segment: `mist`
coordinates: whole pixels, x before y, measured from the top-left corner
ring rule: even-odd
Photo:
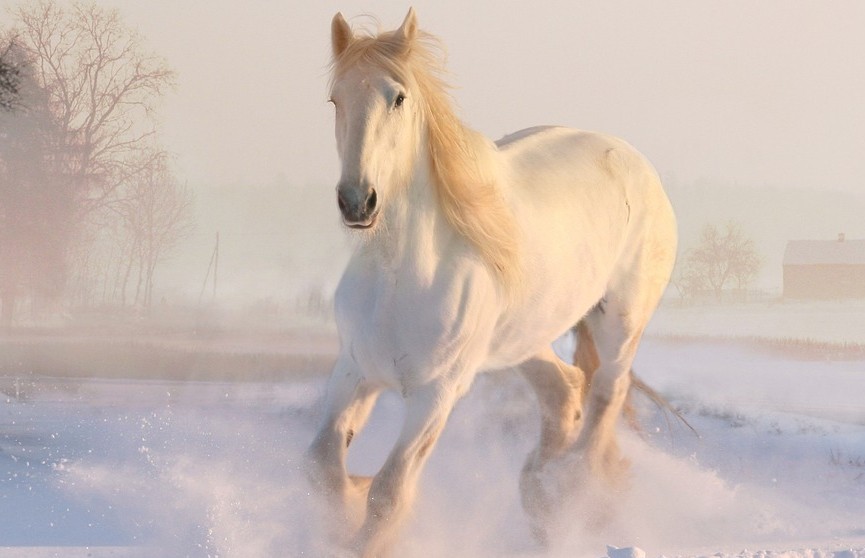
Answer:
[[[111,14],[145,64],[112,67],[121,79],[132,67],[149,71],[148,87],[102,130],[87,136],[83,114],[57,113],[56,90],[32,65],[18,11],[36,3],[0,0],[0,56],[19,72],[0,98],[0,499],[0,553],[29,558],[89,551],[94,556],[317,556],[337,552],[326,539],[328,521],[303,472],[302,458],[321,417],[326,380],[340,347],[333,316],[333,294],[358,238],[342,226],[335,193],[339,172],[328,92],[331,17],[340,10],[355,25],[388,29],[400,22],[408,6],[373,0],[365,4],[236,2],[150,4],[123,0],[96,1],[97,13]],[[453,97],[463,121],[494,140],[528,126],[556,124],[619,135],[655,164],[678,218],[678,271],[647,331],[634,368],[698,433],[647,401],[637,399],[638,428],[619,427],[631,469],[630,489],[619,498],[593,493],[566,503],[549,547],[537,544],[520,504],[518,475],[540,431],[537,404],[526,383],[511,371],[482,377],[457,407],[423,475],[416,509],[396,547],[399,556],[603,556],[609,546],[644,549],[649,556],[824,556],[865,557],[862,521],[865,415],[865,299],[832,295],[829,279],[804,298],[785,293],[785,252],[790,241],[821,241],[827,250],[865,240],[865,74],[850,69],[865,51],[865,5],[851,0],[837,3],[663,1],[642,5],[631,2],[458,3],[414,2],[421,27],[438,37],[446,48]],[[374,474],[386,458],[405,414],[400,396],[386,393],[348,453],[351,473]],[[693,262],[708,227],[737,232],[754,268],[715,289]],[[574,341],[564,331],[555,348],[567,360]],[[93,149],[84,137],[107,138],[108,149]]]
[[[543,7],[509,6],[513,18],[489,17],[503,8],[483,3],[461,8],[459,19],[447,3],[416,4],[422,26],[440,38],[446,47],[454,97],[465,122],[494,139],[529,125],[558,124],[606,132],[625,138],[648,156],[665,180],[679,219],[682,246],[689,247],[704,224],[739,220],[754,239],[765,261],[759,281],[760,289],[780,293],[780,264],[787,239],[834,239],[842,231],[850,238],[865,238],[860,216],[865,206],[865,168],[859,155],[865,147],[865,110],[859,101],[865,93],[865,82],[845,61],[865,48],[858,28],[865,19],[862,6],[852,1],[828,9],[809,4],[739,2],[721,7],[689,2],[663,2],[646,8],[615,2],[599,4],[550,3]],[[302,292],[307,286],[294,277],[321,266],[300,258],[290,272],[278,270],[286,253],[308,254],[307,232],[340,248],[333,256],[343,262],[350,248],[339,228],[333,190],[338,175],[330,107],[327,103],[328,21],[337,10],[365,25],[363,14],[373,14],[385,28],[401,20],[405,7],[375,2],[361,8],[326,2],[312,6],[239,8],[217,3],[205,13],[178,6],[170,32],[148,11],[118,2],[120,8],[177,67],[180,82],[177,94],[165,100],[166,141],[180,153],[179,164],[198,192],[199,204],[218,197],[220,188],[236,188],[285,216],[270,238],[239,240],[246,216],[236,214],[211,224],[203,214],[196,237],[197,260],[205,259],[217,227],[223,238],[254,258],[250,280],[276,275],[272,281]],[[320,272],[325,293],[332,290],[341,265]],[[228,45],[215,37],[229,29],[240,30],[238,42]],[[190,269],[194,253],[176,257],[176,268]],[[211,49],[191,49],[188,45],[196,35]],[[231,67],[236,78],[222,80],[222,63]],[[255,257],[260,245],[284,246]],[[289,200],[301,192],[308,211]],[[183,281],[184,274],[173,274],[170,282]],[[225,103],[226,95],[242,100]]]
[[[865,17],[860,4],[847,1],[829,10],[817,5],[776,2],[730,4],[723,7],[674,1],[641,8],[626,2],[595,4],[550,3],[543,8],[510,6],[514,18],[489,18],[502,8],[480,2],[455,19],[448,3],[416,4],[422,26],[440,38],[447,50],[454,98],[466,123],[494,139],[529,125],[556,124],[606,132],[625,138],[648,156],[666,182],[680,222],[681,245],[689,248],[703,225],[737,220],[753,236],[765,261],[759,282],[761,289],[780,292],[780,262],[787,239],[865,238],[859,215],[865,205],[865,167],[862,162],[865,80],[848,66],[850,56],[865,49],[859,28]],[[141,35],[144,48],[162,57],[175,74],[175,85],[156,101],[159,141],[171,155],[175,177],[195,192],[195,230],[156,271],[154,299],[197,304],[218,232],[222,255],[216,294],[227,302],[271,297],[289,300],[313,290],[331,293],[352,245],[339,227],[334,192],[338,172],[327,87],[329,52],[328,21],[338,9],[361,25],[377,26],[362,14],[373,14],[384,28],[400,20],[405,9],[377,1],[358,9],[330,1],[309,6],[273,6],[263,3],[250,10],[220,1],[206,7],[168,6],[156,11],[132,2],[108,1],[100,5],[118,9],[124,23]],[[312,249],[311,238],[325,245]],[[5,0],[7,11],[18,4]]]

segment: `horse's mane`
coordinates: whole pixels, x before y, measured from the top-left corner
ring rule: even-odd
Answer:
[[[358,64],[370,64],[383,68],[401,83],[416,83],[423,101],[423,112],[428,132],[427,142],[432,181],[435,185],[439,205],[448,223],[474,246],[505,288],[513,294],[520,279],[521,267],[517,228],[514,217],[500,191],[500,179],[492,157],[495,147],[489,140],[464,125],[454,112],[448,86],[443,78],[444,70],[438,41],[432,36],[420,30],[407,46],[404,39],[395,30],[375,35],[356,36],[333,62],[334,79]]]

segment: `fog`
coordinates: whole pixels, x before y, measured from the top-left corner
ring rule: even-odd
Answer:
[[[636,362],[638,372],[696,427],[698,437],[643,400],[638,408],[642,429],[622,432],[634,475],[616,516],[597,532],[586,528],[592,508],[569,502],[574,526],[542,550],[532,537],[519,501],[517,478],[538,431],[538,410],[523,380],[511,373],[483,378],[458,406],[424,476],[417,509],[396,549],[403,556],[601,556],[607,544],[648,547],[650,555],[766,556],[759,547],[791,556],[865,557],[860,505],[865,493],[865,418],[859,395],[865,385],[865,301],[784,299],[782,261],[788,240],[865,239],[865,76],[858,68],[865,50],[865,4],[858,1],[707,1],[455,2],[414,1],[421,27],[440,38],[446,48],[454,99],[465,122],[493,139],[532,125],[557,124],[619,135],[646,155],[658,169],[678,217],[681,264],[708,225],[735,224],[752,245],[760,264],[754,276],[715,299],[705,285],[695,294],[671,287],[649,327]],[[334,191],[339,172],[327,87],[331,17],[339,10],[355,25],[388,29],[400,24],[409,5],[386,2],[149,2],[98,0],[97,5],[113,9],[174,73],[136,126],[154,126],[171,185],[191,194],[189,227],[155,260],[150,295],[142,270],[114,224],[92,235],[92,259],[72,250],[68,278],[46,302],[34,294],[19,300],[14,320],[0,325],[0,498],[0,553],[35,558],[86,548],[94,557],[151,555],[238,556],[321,555],[321,522],[300,462],[320,417],[325,381],[339,347],[332,314],[332,294],[356,240],[341,224]],[[386,394],[348,456],[352,473],[372,474],[383,461],[405,413],[398,395]],[[0,41],[14,18],[15,1],[0,0]],[[51,219],[29,219],[63,236]],[[567,335],[556,345],[564,356],[572,350]],[[0,280],[9,263],[0,249]],[[38,273],[23,285],[35,292]]]
[[[865,6],[852,0],[829,6],[811,2],[694,2],[682,0],[639,5],[632,2],[471,3],[415,2],[421,26],[439,37],[447,48],[455,99],[466,122],[494,139],[514,130],[538,124],[560,124],[618,134],[649,156],[667,183],[679,218],[683,246],[688,247],[704,223],[738,220],[756,240],[765,260],[759,286],[776,293],[780,290],[780,261],[786,239],[833,239],[841,231],[851,238],[865,238],[865,157],[865,76],[851,69],[865,49]],[[339,10],[359,24],[370,24],[363,14],[373,14],[385,29],[399,24],[408,6],[378,1],[363,4],[327,2],[171,3],[154,10],[146,3],[106,0],[177,73],[177,87],[162,100],[159,112],[161,140],[176,157],[177,175],[197,192],[197,232],[159,272],[155,288],[170,300],[200,293],[217,230],[221,239],[219,296],[292,298],[319,281],[331,290],[350,246],[338,224],[333,189],[338,174],[327,89],[330,17]],[[325,243],[326,249],[310,247],[310,238]]]

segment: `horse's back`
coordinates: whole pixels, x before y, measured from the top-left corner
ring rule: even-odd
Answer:
[[[568,129],[558,126],[551,126],[537,126],[524,129],[513,132],[504,136],[495,142],[495,145],[501,150],[507,149],[521,140],[538,136],[547,132],[551,132],[567,130]]]
[[[656,171],[649,161],[631,145],[616,137],[599,133],[555,126],[540,126],[519,131],[506,136],[496,142],[508,179],[507,190],[514,204],[533,206],[545,214],[544,219],[554,218],[554,214],[566,212],[570,219],[579,219],[594,226],[604,224],[596,221],[599,215],[617,230],[631,229],[644,214],[654,220],[660,219],[674,221],[671,208]],[[620,215],[625,219],[615,218]]]
[[[675,220],[657,174],[645,157],[623,140],[602,134],[552,126],[526,129],[507,136],[496,142],[508,182],[505,191],[524,233],[523,246],[527,269],[526,285],[531,303],[514,309],[506,322],[512,331],[502,332],[500,347],[521,345],[519,338],[528,341],[527,331],[537,332],[537,343],[549,342],[578,320],[614,286],[624,280],[641,280],[630,271],[646,253],[662,251],[655,247],[674,247],[662,258],[672,260],[675,249]]]
[[[655,174],[652,166],[642,154],[622,139],[601,133],[558,126],[539,126],[521,130],[505,136],[496,142],[499,152],[503,156],[507,166],[519,173],[533,173],[541,171],[554,172],[566,172],[573,182],[581,179],[580,171],[588,175],[593,175],[598,171],[606,174],[606,182],[620,178],[622,173],[646,172],[651,175]]]

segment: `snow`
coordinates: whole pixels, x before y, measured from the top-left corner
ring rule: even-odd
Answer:
[[[628,492],[599,503],[573,501],[563,513],[567,521],[547,550],[535,545],[520,507],[517,481],[523,460],[537,439],[538,419],[535,402],[523,380],[513,373],[481,377],[456,409],[424,473],[415,513],[395,553],[403,557],[565,556],[600,558],[703,556],[755,558],[865,558],[865,358],[804,358],[740,338],[681,338],[660,327],[644,341],[635,366],[637,373],[678,407],[700,436],[639,398],[642,432],[621,428],[623,451],[632,463]],[[315,430],[326,370],[316,370],[293,381],[255,383],[31,378],[2,386],[8,395],[0,401],[0,556],[35,558],[50,556],[199,556],[246,557],[323,555],[317,501],[305,482],[300,459]],[[398,430],[403,408],[398,397],[386,394],[349,452],[351,471],[370,474],[379,466]]]
[[[774,299],[762,304],[722,305],[708,307],[699,305],[687,306],[667,305],[655,314],[649,327],[654,335],[669,335],[693,337],[748,338],[754,337],[781,340],[808,340],[832,343],[865,343],[865,300],[841,300],[822,303],[787,301],[783,303]]]

